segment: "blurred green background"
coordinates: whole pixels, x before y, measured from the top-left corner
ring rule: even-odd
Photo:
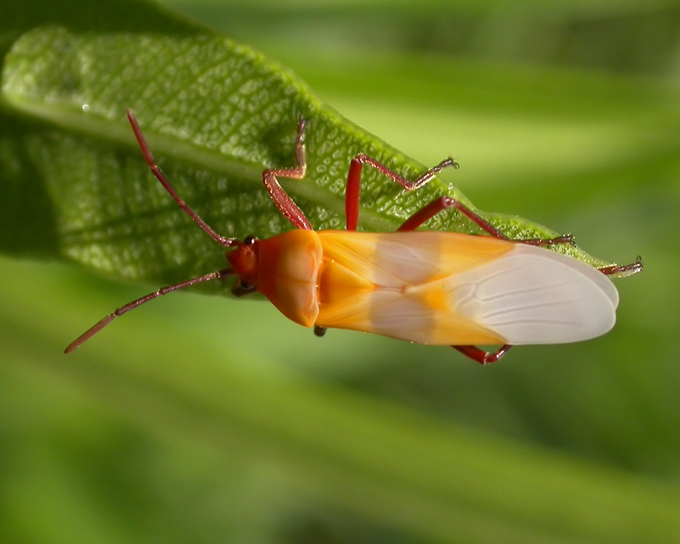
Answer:
[[[644,274],[617,282],[621,295],[618,325],[608,336],[578,345],[516,348],[498,365],[481,368],[450,349],[425,347],[352,332],[330,331],[323,340],[284,319],[269,304],[184,294],[164,298],[115,323],[79,353],[64,358],[62,348],[95,319],[152,288],[116,284],[67,266],[1,258],[0,274],[0,533],[7,542],[53,543],[184,542],[302,543],[343,542],[680,542],[680,411],[678,237],[680,222],[680,9],[674,2],[610,1],[516,2],[510,8],[498,2],[266,2],[214,2],[178,2],[173,7],[235,37],[288,66],[343,115],[427,165],[453,154],[461,164],[456,184],[483,210],[514,213],[576,236],[581,246],[595,256],[624,263],[642,254],[646,267]]]

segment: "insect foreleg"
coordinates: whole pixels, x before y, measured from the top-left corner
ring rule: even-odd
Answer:
[[[296,227],[300,229],[313,230],[309,221],[297,205],[281,186],[277,178],[278,176],[295,179],[303,179],[306,174],[306,152],[304,142],[304,132],[306,123],[304,119],[301,119],[298,124],[296,143],[296,156],[297,166],[292,168],[276,169],[268,169],[263,171],[262,178],[265,186],[275,204],[282,214]]]

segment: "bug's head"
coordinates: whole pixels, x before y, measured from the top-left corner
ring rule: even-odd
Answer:
[[[244,290],[252,290],[256,285],[258,274],[258,256],[259,240],[254,236],[248,236],[242,241],[235,242],[235,248],[226,255],[227,259],[239,279],[240,285]]]

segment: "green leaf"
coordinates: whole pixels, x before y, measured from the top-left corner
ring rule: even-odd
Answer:
[[[211,33],[177,34],[74,32],[55,26],[32,29],[15,42],[3,66],[3,98],[13,137],[5,148],[10,164],[3,167],[4,222],[33,227],[2,241],[4,251],[65,258],[110,275],[135,280],[172,283],[222,267],[221,250],[187,218],[152,177],[143,161],[125,117],[126,107],[134,111],[160,164],[180,195],[219,233],[240,238],[250,234],[267,237],[292,227],[271,202],[260,181],[263,168],[293,165],[296,121],[301,117],[309,120],[307,134],[308,175],[304,181],[284,181],[284,185],[317,229],[342,228],[345,178],[350,159],[359,152],[368,153],[406,177],[415,178],[424,167],[347,121],[319,100],[294,75],[240,43]],[[363,173],[360,229],[391,231],[415,210],[444,193],[470,203],[450,182],[450,172],[417,191],[404,195],[399,186],[373,170]],[[484,215],[512,238],[551,237],[558,233],[516,216]],[[477,233],[479,229],[457,214],[449,213],[434,218],[427,228]],[[608,264],[570,246],[562,249],[594,265]]]

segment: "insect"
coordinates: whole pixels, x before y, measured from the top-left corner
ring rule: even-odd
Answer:
[[[314,231],[306,216],[281,186],[277,177],[304,179],[306,171],[305,120],[298,122],[295,167],[263,171],[263,182],[274,203],[296,229],[263,240],[248,235],[243,241],[218,234],[179,197],[156,163],[133,114],[128,109],[127,116],[144,157],[155,176],[186,214],[218,243],[227,249],[228,268],[160,289],[127,304],[102,319],[68,346],[64,352],[71,352],[119,316],[161,295],[204,282],[236,275],[233,291],[238,296],[258,291],[266,296],[284,316],[323,335],[328,327],[368,332],[424,344],[449,345],[480,364],[496,363],[514,345],[567,343],[589,339],[606,333],[614,326],[619,294],[607,275],[636,273],[643,268],[640,259],[629,265],[597,269],[575,259],[545,248],[555,244],[573,243],[570,235],[549,239],[512,240],[461,202],[447,196],[437,198],[412,215],[393,233],[357,233],[362,166],[371,166],[409,191],[425,184],[446,167],[458,167],[449,157],[411,182],[365,154],[356,155],[350,164],[345,197],[346,229]],[[490,235],[481,236],[458,233],[416,230],[430,219],[450,208],[458,210]],[[500,349],[488,353],[477,345],[500,345]]]

